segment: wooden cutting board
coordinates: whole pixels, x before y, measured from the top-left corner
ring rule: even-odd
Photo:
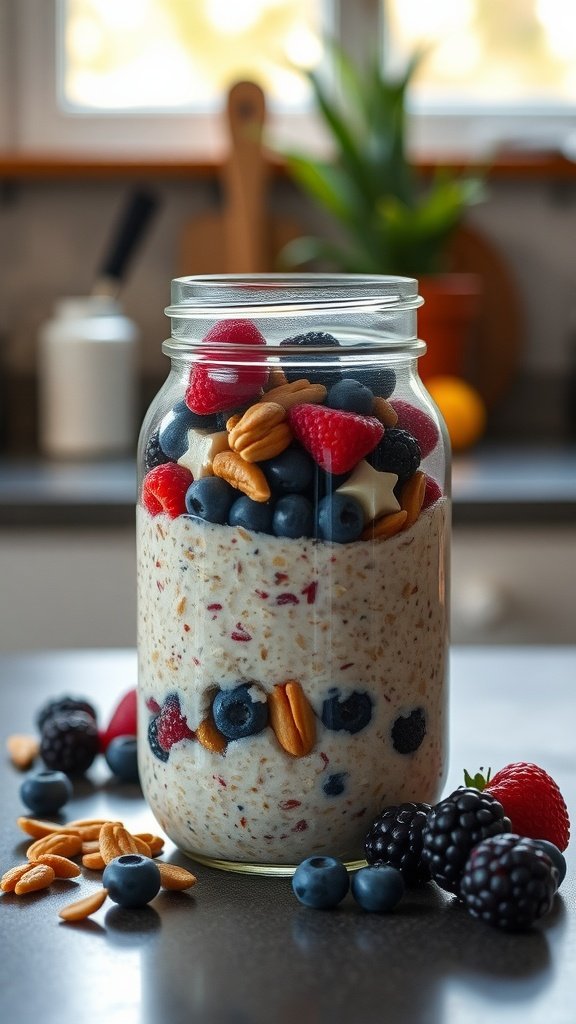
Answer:
[[[246,81],[235,84],[227,96],[227,121],[229,136],[229,153],[220,170],[221,205],[196,217],[184,226],[181,236],[179,270],[180,275],[237,273],[246,274],[274,271],[277,267],[277,255],[286,243],[303,233],[297,222],[270,213],[268,201],[269,165],[262,148],[262,138],[266,115],[264,92],[256,83]]]

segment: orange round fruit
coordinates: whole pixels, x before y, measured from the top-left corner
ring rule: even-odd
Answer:
[[[467,449],[481,438],[486,426],[486,408],[482,398],[476,389],[467,382],[455,376],[433,376],[426,381],[426,388],[439,409],[445,421],[453,450],[460,451]]]

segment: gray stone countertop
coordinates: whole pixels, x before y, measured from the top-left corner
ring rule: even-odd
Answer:
[[[576,522],[576,447],[550,448],[495,447],[481,447],[454,458],[452,479],[453,495],[453,520],[456,525],[511,522],[529,524],[564,522]],[[104,461],[62,462],[37,459],[15,460],[0,460],[0,526],[108,526],[132,524],[136,487],[134,459],[112,459]]]

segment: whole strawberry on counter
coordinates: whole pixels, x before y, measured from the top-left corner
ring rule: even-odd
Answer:
[[[568,845],[570,833],[570,824],[567,806],[557,784],[547,772],[536,764],[525,762],[516,762],[503,767],[491,778],[489,769],[485,778],[482,774],[482,769],[472,777],[465,771],[465,785],[490,794],[501,803],[507,816],[511,822],[513,832],[521,836],[533,839],[544,839],[554,844],[559,850],[564,851]]]

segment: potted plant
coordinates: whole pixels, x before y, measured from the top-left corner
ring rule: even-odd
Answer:
[[[421,51],[413,55],[402,74],[394,78],[385,76],[378,58],[358,68],[338,46],[330,46],[335,80],[340,84],[339,97],[333,99],[316,72],[308,73],[317,107],[334,149],[330,160],[295,152],[286,153],[288,171],[299,186],[334,219],[339,228],[339,241],[309,236],[296,238],[282,252],[283,264],[293,266],[319,261],[343,272],[405,275],[417,278],[425,304],[419,315],[420,332],[429,345],[424,375],[465,372],[464,343],[479,305],[480,281],[474,275],[450,273],[450,245],[468,207],[484,197],[480,179],[439,170],[425,183],[406,154],[406,97],[410,83],[423,55]]]

